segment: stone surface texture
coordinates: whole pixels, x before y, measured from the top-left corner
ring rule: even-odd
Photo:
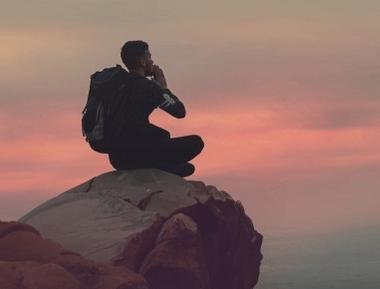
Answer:
[[[142,169],[138,170],[108,172],[96,177],[45,202],[21,218],[16,226],[26,226],[17,235],[23,240],[16,241],[18,247],[22,247],[28,239],[44,238],[47,246],[62,246],[59,250],[67,250],[63,257],[78,258],[87,264],[99,264],[126,274],[123,278],[136,277],[133,282],[123,286],[141,286],[116,288],[148,288],[144,281],[153,289],[249,289],[254,287],[258,281],[261,253],[262,236],[255,230],[251,220],[245,213],[242,204],[223,191],[199,181],[189,181],[166,172],[155,169]],[[52,263],[49,254],[43,251],[28,251],[27,247],[7,256],[0,243],[0,262],[0,273],[11,270],[9,266],[15,266],[18,276],[29,276],[27,272],[56,272],[51,276],[61,276],[68,279],[66,287],[49,287],[52,288],[78,288],[83,280],[67,269],[66,263]],[[114,279],[117,273],[113,273],[106,278]],[[75,268],[76,263],[70,259],[71,268]],[[25,265],[19,262],[32,262]],[[18,262],[12,265],[8,262]]]
[[[127,268],[116,267],[109,263],[97,262],[83,258],[79,254],[67,250],[54,241],[43,239],[37,230],[28,225],[16,222],[0,222],[0,288],[3,289],[150,289],[147,281],[140,275]]]

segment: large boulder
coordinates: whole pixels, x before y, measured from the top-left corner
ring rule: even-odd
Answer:
[[[149,289],[149,285],[143,277],[127,268],[116,267],[106,263],[89,260],[82,257],[77,253],[66,250],[56,242],[43,239],[37,230],[30,226],[25,224],[14,222],[0,222],[0,288],[3,289],[118,289]]]
[[[151,288],[158,289],[182,288],[187,289],[249,289],[254,287],[258,280],[260,263],[262,256],[260,252],[262,237],[255,229],[250,219],[245,213],[241,203],[235,200],[227,193],[197,181],[188,181],[182,178],[157,169],[142,169],[126,171],[114,171],[100,175],[44,203],[22,217],[19,221],[31,225],[39,231],[43,237],[58,242],[65,248],[93,261],[107,262],[116,267],[129,269],[139,274],[147,280]]]

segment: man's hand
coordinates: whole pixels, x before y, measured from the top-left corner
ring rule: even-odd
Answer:
[[[157,65],[153,65],[153,79],[159,83],[160,84],[162,88],[166,89],[167,87],[167,83],[162,69]]]

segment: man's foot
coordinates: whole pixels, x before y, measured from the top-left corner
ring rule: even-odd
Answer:
[[[166,171],[170,173],[175,174],[179,176],[184,177],[192,175],[194,173],[195,169],[194,165],[193,165],[190,163],[183,163],[181,164],[165,164],[156,166],[158,169]]]

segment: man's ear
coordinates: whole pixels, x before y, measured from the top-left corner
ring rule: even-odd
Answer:
[[[145,67],[146,66],[146,62],[144,58],[145,57],[140,57],[138,61],[140,65],[140,66]]]

